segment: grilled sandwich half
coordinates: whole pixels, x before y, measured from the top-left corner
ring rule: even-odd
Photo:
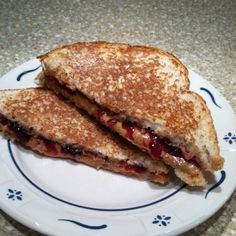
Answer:
[[[152,159],[146,153],[142,152],[134,146],[117,136],[113,135],[110,131],[100,127],[96,122],[91,120],[87,115],[83,114],[50,91],[38,88],[14,90],[0,90],[0,129],[5,136],[37,152],[50,157],[70,159],[89,165],[98,169],[101,168],[122,174],[128,176],[132,176],[158,183],[166,183],[169,179],[167,166],[161,161]]]
[[[149,154],[155,160],[161,160],[173,167],[177,176],[190,185],[201,186],[207,184],[204,175],[204,170],[213,171],[220,169],[223,164],[223,159],[220,155],[216,133],[210,112],[204,100],[197,94],[189,90],[188,70],[175,56],[159,49],[143,46],[103,42],[80,42],[58,48],[38,57],[42,63],[43,71],[38,77],[44,87],[52,89],[56,93],[62,95],[94,117],[101,123],[119,134]]]

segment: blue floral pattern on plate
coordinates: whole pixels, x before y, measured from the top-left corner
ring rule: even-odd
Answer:
[[[23,171],[18,164],[15,158],[11,148],[11,143],[9,139],[7,142],[8,146],[8,150],[11,158],[14,164],[19,171],[26,180],[30,183],[36,188],[45,194],[57,200],[62,202],[73,206],[90,210],[105,211],[125,211],[134,210],[146,207],[157,204],[166,200],[177,194],[179,192],[188,185],[184,184],[186,183],[182,183],[181,185],[179,185],[177,189],[173,189],[173,192],[170,193],[152,202],[141,205],[131,207],[127,208],[106,208],[108,209],[100,208],[96,208],[88,206],[81,205],[71,202],[67,201],[56,196],[48,192],[41,188],[32,181]]]
[[[8,199],[12,199],[13,201],[16,200],[20,200],[20,202],[23,198],[22,192],[15,189],[8,189],[8,191],[6,195],[7,195]]]
[[[42,214],[39,219],[39,223],[41,223],[41,217],[43,223],[46,217],[48,217],[47,220],[48,225],[52,225],[56,224],[56,226],[49,229],[51,234],[61,234],[65,227],[68,227],[68,235],[72,235],[73,230],[84,231],[87,235],[92,235],[96,232],[102,235],[108,234],[108,229],[110,234],[110,235],[117,233],[117,231],[112,231],[120,227],[120,223],[116,225],[116,220],[112,221],[114,212],[113,212],[109,218],[107,217],[103,223],[104,218],[100,218],[100,213],[95,211],[92,219],[87,215],[80,212],[87,210],[92,210],[90,211],[99,210],[104,210],[102,209],[91,209],[91,207],[86,208],[80,211],[78,215],[72,214],[70,217],[67,211],[64,211],[60,204],[63,203],[69,204],[61,198],[60,200],[57,196],[52,196],[50,193],[36,185],[30,178],[27,174],[22,171],[25,169],[20,169],[20,167],[17,163],[17,159],[14,158],[9,141],[9,152],[11,157],[9,161],[13,161],[14,167],[13,165],[14,171],[18,170],[25,180],[38,190],[45,194],[49,197],[53,198],[53,209],[59,210],[57,215],[51,219],[47,216],[46,210],[38,212],[35,208],[30,209],[33,218],[36,215]],[[133,235],[136,234],[148,235],[148,232],[141,233],[136,225],[136,220],[139,224],[142,219],[142,224],[140,224],[140,227],[144,226],[146,229],[150,230],[150,235],[155,235],[164,233],[167,234],[176,235],[176,229],[182,233],[186,227],[193,227],[188,224],[186,220],[180,221],[183,214],[185,214],[184,217],[191,213],[191,211],[183,211],[180,205],[180,211],[174,212],[175,216],[166,212],[158,212],[159,206],[155,208],[156,213],[150,212],[149,214],[149,210],[145,211],[140,211],[140,217],[135,211],[136,217],[137,215],[141,218],[139,219],[135,217],[135,222],[128,218],[122,219],[122,227],[126,228],[127,227]],[[216,183],[212,183],[205,191],[196,198],[196,202],[200,210],[204,209],[200,213],[193,216],[193,219],[200,223],[202,222],[212,215],[225,201],[229,196],[229,192],[233,191],[233,185],[232,181],[228,181],[229,185],[221,185],[221,193],[219,194],[213,190],[213,185],[216,191]],[[229,126],[225,129],[223,117],[221,113],[227,111],[227,105],[225,110],[220,109],[219,104],[223,109],[226,102],[220,98],[220,96],[209,86],[205,85],[200,77],[199,79],[199,83],[197,82],[194,88],[199,90],[200,86],[205,86],[205,89],[200,89],[204,96],[210,99],[209,106],[215,108],[216,111],[220,113],[219,119],[222,119],[222,129],[220,129],[221,141],[229,147],[235,144],[234,138],[231,138],[236,134],[233,130],[233,128],[227,128],[231,126]],[[37,69],[38,63],[34,62],[35,63],[30,62],[27,66],[19,67],[21,74],[17,72],[11,73],[11,76],[6,76],[3,81],[14,79],[14,86],[12,85],[9,87],[12,88],[17,87],[22,81],[27,85],[27,81],[32,81],[29,75],[30,75],[31,70]],[[3,198],[5,198],[2,204],[4,206],[8,203],[22,203],[22,197],[25,201],[25,192],[21,191],[22,189],[15,186],[7,186],[5,189],[5,183],[4,181],[3,192]],[[191,200],[191,194],[188,194],[188,190],[182,191],[185,187],[183,184],[182,188],[174,190],[173,194],[167,195],[160,199],[162,201],[174,196],[177,198],[176,194],[183,194],[183,202],[181,202],[185,207],[185,200]],[[26,218],[17,208],[15,210],[18,215],[25,217],[27,222],[29,226],[32,225],[32,220],[31,215]],[[95,227],[99,227],[105,225],[108,227],[102,230],[91,230],[83,226]],[[205,207],[208,201],[214,200],[214,204],[209,204],[209,211],[205,211]],[[133,214],[125,212],[123,213],[117,213],[125,217]],[[228,174],[228,170],[234,166],[232,165],[226,165],[225,170]],[[220,172],[218,172],[216,176],[217,177],[215,182],[219,182],[220,176],[219,177]],[[42,208],[46,202],[42,197]],[[210,193],[205,200],[203,197],[207,195],[207,190]],[[63,219],[63,213],[65,213],[69,216]],[[98,224],[96,222],[94,225],[94,216],[96,216]],[[128,210],[137,210],[140,208],[129,208]],[[32,190],[28,193],[27,191],[27,197],[31,195]],[[229,191],[225,191],[225,186],[229,187]],[[77,203],[76,205],[69,203],[72,206],[78,207]],[[190,208],[191,210],[191,204],[196,203],[191,201]],[[192,75],[193,79],[195,79],[195,74]],[[132,228],[130,228],[130,221],[132,224]],[[19,198],[15,197],[16,192]],[[121,210],[127,211],[127,208]],[[14,197],[15,201],[16,202],[12,202]],[[72,231],[69,230],[71,225]],[[213,100],[211,99],[211,95],[213,96]],[[28,207],[27,204],[23,207]],[[145,207],[151,206],[150,204]],[[98,219],[102,220],[101,223]],[[230,131],[231,135],[228,135]],[[233,176],[236,174],[233,172]],[[12,191],[8,191],[9,188]],[[60,201],[58,205],[57,201]],[[152,209],[155,207],[152,205]],[[107,210],[113,210],[112,208]],[[171,214],[172,209],[170,209]],[[14,211],[11,215],[15,216],[13,215]],[[39,231],[41,230],[39,226]],[[61,219],[58,217],[61,216]],[[21,194],[17,192],[21,192]],[[16,204],[12,204],[15,206]],[[148,214],[146,215],[146,211]]]
[[[170,224],[171,217],[169,216],[161,215],[157,215],[154,219],[152,223],[154,224],[158,224],[158,226],[165,226],[165,227],[169,224]]]
[[[228,135],[227,133],[223,139],[230,144],[233,144],[233,142],[236,142],[236,135],[231,133],[232,132],[228,132]]]

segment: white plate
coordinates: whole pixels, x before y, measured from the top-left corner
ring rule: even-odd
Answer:
[[[236,150],[236,119],[232,109],[218,91],[200,76],[190,70],[191,89],[203,96],[211,110],[217,132],[222,155],[225,159],[224,169],[208,176],[209,185],[204,188],[189,188],[177,180],[166,186],[161,186],[114,174],[101,170],[97,170],[81,164],[75,164],[69,161],[44,158],[20,147],[0,137],[0,207],[7,213],[20,222],[40,232],[50,235],[96,235],[175,235],[188,230],[204,221],[213,214],[223,205],[233,192],[236,186],[236,160],[235,156]],[[24,63],[8,73],[0,79],[0,88],[19,88],[35,86],[34,77],[40,72],[39,62],[35,59]]]

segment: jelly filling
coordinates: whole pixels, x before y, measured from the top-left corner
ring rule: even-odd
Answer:
[[[130,165],[125,161],[120,161],[119,165],[121,169],[122,167],[125,171],[129,172],[130,171],[134,171],[138,173],[141,173],[145,171],[146,169],[146,168],[141,166],[135,165]]]
[[[136,129],[140,129],[138,130],[142,129],[136,124],[135,123],[128,120],[126,120],[122,122],[122,127],[125,131],[126,129],[126,137],[130,139],[131,140],[133,140],[133,134],[135,130]]]
[[[57,155],[58,153],[58,151],[56,147],[55,142],[49,140],[42,137],[39,138],[43,141],[43,142],[48,152],[54,155]]]
[[[29,141],[31,137],[24,128],[20,127],[16,122],[8,122],[8,126],[11,131],[15,133],[14,134],[17,140],[22,143],[25,144]]]
[[[150,131],[147,131],[149,135],[149,148],[151,155],[158,159],[160,156],[162,151],[169,154],[173,156],[184,158],[184,156],[181,149],[176,146],[172,144],[170,140],[166,138],[159,138],[154,132],[149,130]]]
[[[67,145],[63,147],[63,151],[66,152],[70,153],[72,155],[82,155],[83,151],[82,148],[75,148],[69,145]]]
[[[103,161],[109,164],[110,163],[111,165],[111,162],[109,158],[99,153],[95,153],[84,149],[81,146],[80,148],[69,145],[62,146],[62,145],[56,142],[47,139],[41,136],[36,136],[36,138],[42,141],[47,150],[50,154],[58,155],[61,152],[67,153],[73,156],[76,156],[84,154],[91,154],[96,157],[102,158]],[[3,126],[7,126],[10,131],[11,135],[15,138],[21,143],[26,145],[30,140],[32,136],[31,134],[27,133],[27,130],[21,127],[17,122],[13,122],[0,115],[0,122]],[[120,168],[127,172],[132,172],[141,173],[146,171],[147,169],[144,167],[136,165],[131,165],[126,162],[128,161],[118,161],[119,164],[118,164]],[[56,145],[60,145],[60,152],[57,148]]]
[[[172,144],[170,140],[166,138],[159,138],[154,132],[154,131],[149,128],[144,128],[133,122],[129,120],[126,120],[122,121],[122,127],[125,131],[125,135],[129,140],[133,140],[134,138],[133,136],[135,131],[141,132],[143,134],[148,135],[148,144],[147,149],[148,149],[151,156],[158,160],[160,160],[162,151],[169,154],[173,156],[184,158],[184,156],[181,149],[178,147]],[[97,109],[97,111],[96,115],[97,119],[102,120],[102,116],[107,114],[111,115],[109,111],[106,110],[108,109]],[[117,119],[113,118],[105,122],[106,126],[111,126],[115,125],[118,121]],[[146,146],[146,144],[143,145]]]
[[[0,122],[3,126],[7,125],[7,126],[10,131],[19,142],[23,144],[27,144],[32,136],[32,135],[28,133],[26,129],[22,128],[17,122],[13,122],[5,118],[4,116],[0,115]],[[36,138],[41,140],[42,142],[43,140],[44,145],[49,153],[56,155],[58,154],[58,151],[56,147],[56,144],[59,144],[61,148],[61,151],[65,153],[69,153],[71,155],[80,155],[82,154],[82,150],[78,148],[75,148],[69,145],[63,146],[62,145],[58,143],[45,138],[41,136],[36,136]]]

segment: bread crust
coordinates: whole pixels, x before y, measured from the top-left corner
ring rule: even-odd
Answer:
[[[105,130],[85,115],[79,112],[76,108],[71,106],[48,90],[32,88],[33,89],[13,90],[0,90],[0,114],[13,122],[15,122],[27,131],[30,135],[38,137],[42,136],[47,139],[65,146],[66,145],[70,145],[78,148],[82,147],[109,158],[112,161],[125,161],[131,165],[141,165],[146,168],[147,168],[149,173],[152,173],[153,181],[156,182],[154,176],[157,175],[156,180],[160,179],[160,181],[165,182],[168,180],[168,167],[161,161],[157,161],[153,160],[146,154],[127,142],[112,134],[107,130]],[[109,168],[113,168],[113,171],[117,172],[119,171],[110,166]],[[83,163],[91,163],[87,159]],[[95,162],[93,166],[97,166]]]
[[[168,154],[162,151],[161,157],[163,162],[178,170],[176,173],[185,173],[185,175],[181,174],[177,175],[183,180],[190,185],[194,186],[198,185],[199,186],[205,185],[206,181],[202,172],[196,165],[196,163],[186,160],[182,157],[176,157]],[[87,111],[91,116],[96,116],[98,110],[100,110],[97,104],[92,103],[87,97],[78,92],[71,93],[71,91],[65,87],[60,85],[55,79],[51,78],[45,78],[43,73],[38,75],[38,79],[45,88],[50,89],[56,93],[57,95],[61,95],[80,108]],[[108,113],[104,113],[99,116],[99,120],[102,124],[107,125],[111,120],[111,125],[108,126],[113,130],[122,136],[126,138],[126,131],[123,127],[122,122],[116,119]],[[135,144],[142,149],[145,149],[144,142],[146,134],[144,134],[139,130],[135,130],[132,134],[132,139],[128,140]]]
[[[179,99],[179,93],[189,88],[188,72],[186,68],[178,59],[171,54],[158,49],[137,45],[133,46],[126,44],[119,44],[104,42],[92,42],[90,43],[77,43],[53,50],[46,54],[38,57],[41,61],[43,66],[45,75],[54,77],[73,91],[77,89],[88,97],[93,101],[97,102],[100,106],[105,107],[114,112],[127,119],[131,118],[143,123],[147,121],[155,125],[156,124],[162,128],[157,131],[164,136],[167,132],[171,136],[177,133],[179,138],[193,143],[193,137],[185,129],[195,129],[197,125],[196,117],[193,116],[194,112],[192,103],[184,102]]]
[[[58,48],[38,57],[41,61],[45,75],[56,79],[72,91],[79,91],[91,100],[115,113],[121,119],[125,119],[135,121],[145,127],[149,127],[155,131],[160,137],[166,137],[176,144],[184,146],[187,152],[193,152],[202,168],[212,171],[222,168],[224,160],[220,155],[216,133],[210,112],[206,105],[205,101],[197,94],[189,90],[188,70],[176,57],[169,53],[159,49],[140,45],[133,45],[117,43],[103,42],[98,42],[80,42]]]
[[[14,142],[22,144],[22,145],[48,157],[65,159],[70,160],[81,163],[86,164],[97,169],[103,169],[107,170],[127,176],[134,177],[145,180],[152,181],[150,182],[165,184],[169,179],[168,173],[162,173],[158,174],[153,172],[146,168],[139,166],[135,164],[128,164],[128,162],[114,159],[109,159],[109,157],[104,157],[100,155],[96,155],[96,153],[90,152],[86,154],[73,155],[67,152],[62,152],[61,145],[58,143],[50,141],[50,146],[54,145],[52,151],[45,145],[45,141],[41,138],[36,136],[31,136],[27,143],[23,143],[15,137],[14,133],[7,129],[7,127],[3,127],[3,132],[6,137],[12,139]],[[1,123],[0,125],[0,131],[1,129]]]

